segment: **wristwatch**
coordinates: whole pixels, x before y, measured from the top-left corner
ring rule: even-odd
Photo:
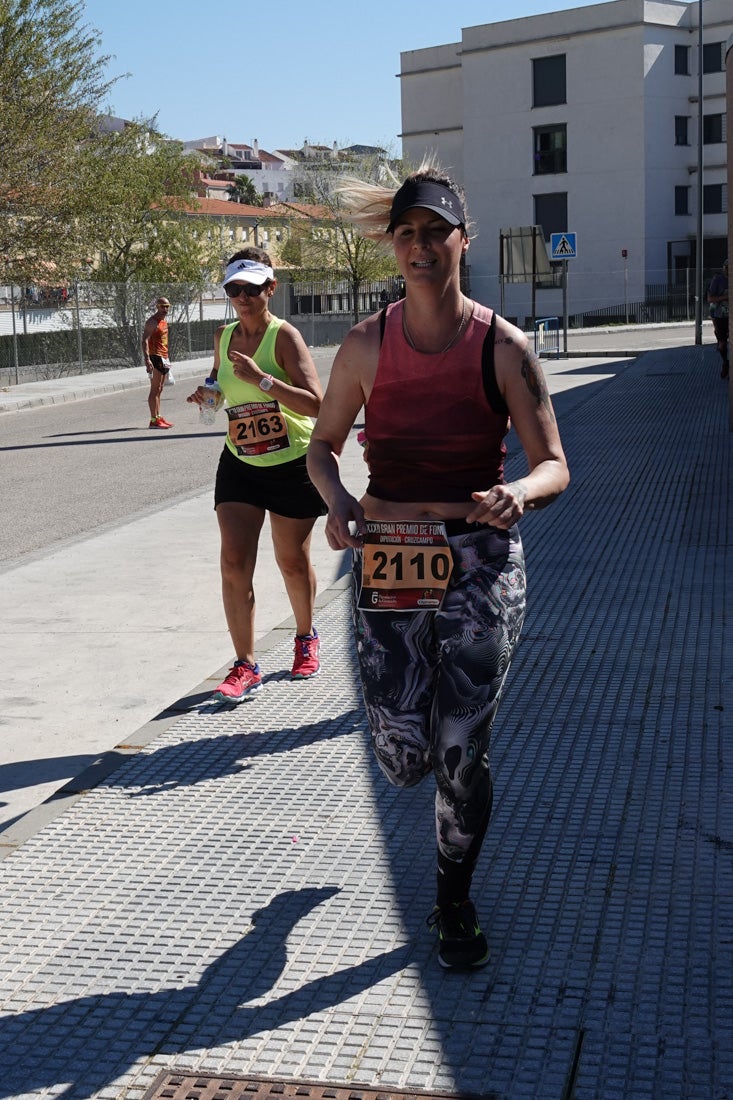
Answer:
[[[274,378],[270,375],[264,375],[259,384],[259,388],[264,391],[267,392],[271,390],[273,386],[274,382]]]

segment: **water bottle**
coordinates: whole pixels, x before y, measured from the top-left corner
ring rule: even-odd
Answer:
[[[215,379],[211,377],[207,377],[204,384],[205,392],[204,402],[200,406],[200,421],[201,425],[208,426],[213,425],[215,421],[217,411],[222,399],[220,386]]]

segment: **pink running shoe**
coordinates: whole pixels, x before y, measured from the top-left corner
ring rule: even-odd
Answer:
[[[246,662],[236,662],[224,680],[215,690],[212,697],[215,701],[227,703],[238,703],[258,692],[262,689],[262,675],[258,664],[253,665]]]
[[[314,627],[312,635],[296,635],[294,649],[295,656],[291,672],[292,679],[303,679],[311,677],[317,674],[320,668],[319,652],[320,646],[320,639]]]

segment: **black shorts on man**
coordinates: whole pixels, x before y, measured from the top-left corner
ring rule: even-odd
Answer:
[[[150,355],[150,358],[153,368],[157,370],[164,375],[169,374],[170,366],[160,355]]]

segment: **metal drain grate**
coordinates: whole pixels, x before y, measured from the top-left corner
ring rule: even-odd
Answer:
[[[411,1089],[389,1090],[350,1085],[340,1085],[254,1076],[241,1077],[226,1075],[214,1076],[164,1071],[158,1076],[143,1100],[290,1100],[295,1097],[304,1100],[420,1100],[491,1100],[494,1094],[486,1094],[480,1097],[465,1093],[461,1094]]]

